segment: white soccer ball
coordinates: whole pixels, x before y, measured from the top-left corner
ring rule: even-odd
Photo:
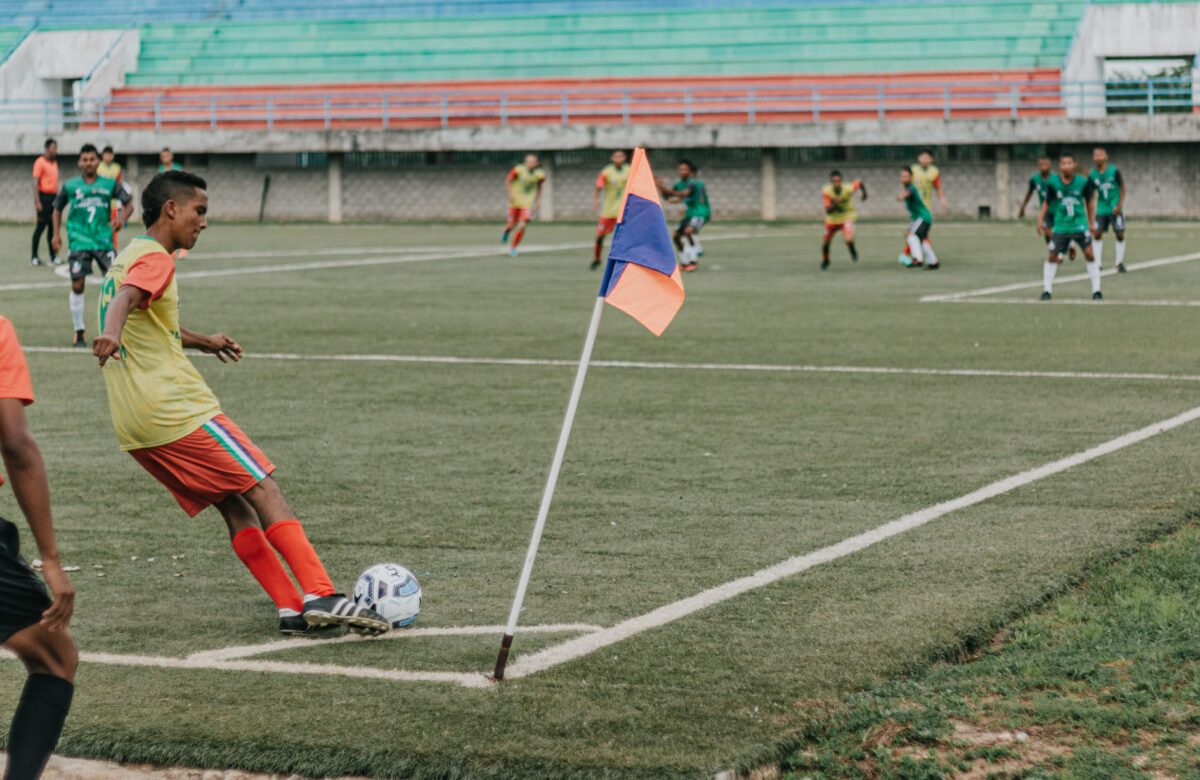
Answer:
[[[353,592],[354,601],[358,604],[373,609],[390,622],[392,628],[403,628],[412,624],[420,612],[422,596],[421,587],[412,572],[399,564],[385,563],[374,565],[362,573],[356,582]]]

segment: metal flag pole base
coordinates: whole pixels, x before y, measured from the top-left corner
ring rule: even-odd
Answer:
[[[596,301],[557,445],[539,508],[531,539],[497,659],[493,677],[497,681],[503,680],[509,653],[516,631],[518,621],[561,468],[577,409],[598,330],[605,301],[601,294]]]

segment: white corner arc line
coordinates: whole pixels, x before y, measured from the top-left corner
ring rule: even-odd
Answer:
[[[1044,281],[1021,282],[950,293],[935,294],[922,296],[919,302],[947,302],[965,298],[970,298],[1026,289],[1034,289],[1042,286]],[[1130,272],[1194,261],[1200,258],[1200,252],[1167,257],[1136,263],[1130,263],[1125,266]],[[1089,277],[1085,273],[1060,277],[1056,280],[1055,285],[1085,280]],[[1113,275],[1117,273],[1115,267],[1100,271],[1102,276]]]
[[[891,375],[1037,379],[1200,382],[1200,375],[1147,372],[1087,372],[990,369],[921,368],[787,364],[690,363],[612,360],[598,360],[591,363],[592,367],[641,370],[719,371],[781,373]],[[369,354],[246,353],[245,358],[287,361],[387,363],[445,365],[531,367],[575,367],[578,361],[559,359],[466,357],[460,356]],[[91,355],[85,351],[71,347],[23,346],[24,352],[31,354]],[[194,357],[205,357],[203,353],[189,352]]]
[[[235,660],[225,661],[195,661],[183,658],[127,655],[85,652],[81,654],[81,660],[85,663],[109,665],[194,670],[238,671],[337,676],[407,682],[424,682],[455,683],[465,687],[486,687],[492,684],[483,673],[469,673],[395,670],[356,666],[344,666],[333,664],[322,664]]]
[[[251,645],[229,647],[189,654],[184,660],[195,663],[220,662],[293,649],[304,649],[348,642],[373,642],[428,637],[457,636],[496,636],[504,630],[504,626],[478,625],[473,626],[413,628],[392,631],[380,637],[366,638],[351,634],[336,638],[317,640],[306,638],[285,639]],[[589,624],[545,624],[527,627],[522,633],[543,634],[570,633],[589,633],[601,630],[600,626]]]
[[[1200,418],[1200,406],[1123,435],[1083,451],[992,483],[962,496],[915,512],[830,546],[788,559],[747,576],[726,583],[599,631],[517,658],[509,667],[508,678],[525,677],[577,659],[646,631],[662,626],[756,589],[861,551],[886,540],[927,524],[950,513],[978,504],[1177,428]]]

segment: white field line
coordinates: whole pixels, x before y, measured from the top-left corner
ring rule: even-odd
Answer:
[[[332,664],[293,663],[286,662],[233,660],[227,661],[198,661],[182,658],[83,652],[81,656],[82,663],[136,667],[179,669],[258,672],[263,673],[304,674],[374,679],[401,682],[424,682],[453,683],[466,687],[485,687],[491,684],[488,678],[482,673],[471,673],[394,670]]]
[[[388,256],[372,258],[348,257],[330,260],[178,272],[175,277],[182,280],[283,272],[299,272],[343,268],[380,266],[462,259],[506,256],[503,246],[489,246],[448,251],[444,249],[426,254],[412,254],[398,255],[394,252]],[[529,245],[521,250],[522,254],[542,253],[591,248],[592,242],[573,242],[544,245]],[[0,286],[0,292],[62,288],[62,282],[50,281],[6,284]],[[748,237],[749,233],[730,233],[706,237],[706,241],[730,240]],[[102,278],[93,275],[92,280],[98,282]],[[324,250],[305,254],[324,254]]]
[[[1200,418],[1200,407],[1196,407],[1176,416],[1123,435],[1086,450],[998,481],[954,499],[918,511],[828,547],[791,558],[742,578],[718,586],[599,631],[518,658],[510,665],[507,677],[512,678],[525,677],[580,658],[600,649],[680,619],[748,592],[864,550],[876,544],[924,525],[953,512],[976,505],[1048,477],[1055,475],[1184,425]]]
[[[987,369],[956,369],[779,364],[693,363],[608,360],[594,360],[589,365],[601,368],[647,370],[714,371],[782,373],[934,376],[991,378],[1012,378],[1122,381],[1131,380],[1200,382],[1200,375],[1142,372],[1087,372]],[[308,354],[286,353],[246,353],[245,358],[287,361],[343,362],[530,367],[576,367],[578,361],[563,359],[503,358],[378,354]],[[25,353],[91,356],[90,352],[71,347],[24,346]],[[210,357],[201,353],[188,351],[194,357]]]
[[[1019,290],[1040,288],[1044,283],[1040,280],[1034,281],[1013,283],[958,292],[927,295],[920,298],[920,302],[944,302]],[[1162,258],[1136,263],[1130,263],[1125,266],[1130,272],[1183,263],[1200,259],[1200,252],[1182,255]],[[1055,285],[1088,279],[1086,272],[1056,278]],[[1101,271],[1102,277],[1118,273],[1113,267]]]
[[[1080,298],[1076,299],[1054,299],[1047,301],[1042,301],[1035,298],[993,298],[967,298],[941,301],[947,303],[1034,305],[1046,306],[1051,305],[1130,306],[1155,307],[1195,307],[1200,306],[1200,301],[1194,300],[1116,300],[1107,298],[1101,301]]]
[[[299,638],[280,640],[252,645],[229,647],[190,654],[185,660],[196,662],[220,662],[286,650],[308,648],[346,642],[394,640],[425,637],[498,635],[506,628],[502,625],[492,626],[483,625],[477,626],[413,628],[392,631],[380,637],[366,638],[352,634],[325,640]],[[588,624],[546,624],[529,627],[526,632],[537,634],[564,633],[589,633],[601,630],[600,626]]]

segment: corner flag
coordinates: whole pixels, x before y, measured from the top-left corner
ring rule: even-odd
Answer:
[[[676,315],[684,300],[684,290],[656,184],[644,150],[636,148],[600,293],[607,303],[629,314],[656,335],[661,335]]]
[[[684,292],[657,188],[643,148],[636,148],[620,213],[599,295],[596,299],[566,411],[498,655],[492,678],[497,681],[504,679],[508,658],[565,454],[602,315],[606,302],[624,311],[657,335],[662,335],[683,303]]]

